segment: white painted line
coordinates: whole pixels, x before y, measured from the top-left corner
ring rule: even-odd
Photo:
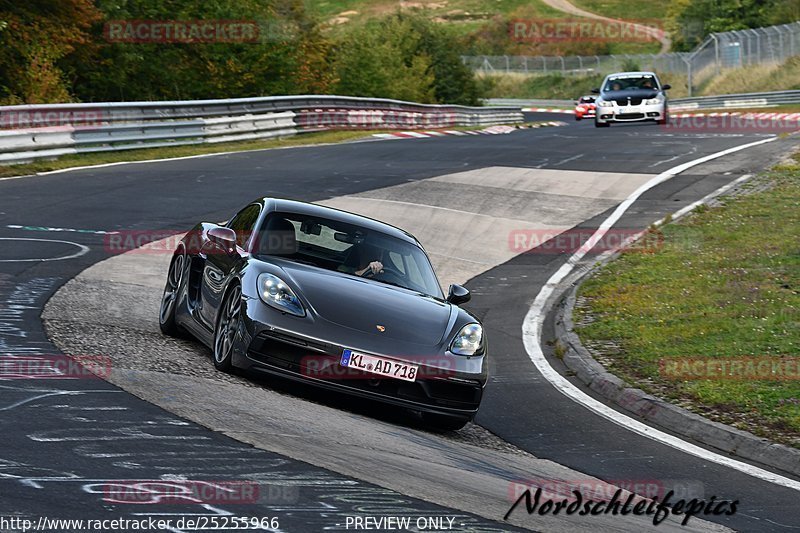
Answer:
[[[0,240],[13,241],[23,241],[46,242],[60,243],[72,245],[79,248],[78,252],[68,255],[51,258],[10,259],[0,259],[0,263],[5,262],[46,262],[71,259],[79,257],[85,254],[89,251],[89,247],[71,241],[47,239],[23,238],[0,237]]]
[[[750,174],[746,174],[723,186],[699,200],[684,207],[672,214],[672,219],[677,220],[693,210],[700,205],[706,203],[713,198],[721,195],[737,185],[750,179],[753,176]],[[665,224],[665,218],[662,218],[654,224],[658,226]]]
[[[522,330],[524,346],[532,362],[543,376],[561,393],[595,413],[624,428],[660,443],[695,456],[707,461],[729,467],[748,475],[785,487],[800,491],[800,482],[708,450],[654,428],[623,414],[596,400],[575,386],[550,366],[541,349],[540,341],[546,303],[558,284],[574,269],[577,264],[619,219],[636,200],[644,193],[655,186],[697,165],[732,153],[776,140],[775,137],[727,149],[674,167],[656,176],[641,186],[623,201],[601,225],[584,246],[574,253],[560,269],[551,276],[538,294],[525,317]]]
[[[118,234],[120,231],[91,230],[75,228],[68,228],[36,226],[27,226],[10,224],[5,226],[10,229],[19,229],[27,231],[36,231],[59,232],[68,232],[86,234],[108,235],[109,234]]]

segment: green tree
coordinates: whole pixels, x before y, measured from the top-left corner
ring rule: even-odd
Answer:
[[[800,11],[800,3],[796,0],[672,0],[668,10],[665,25],[673,40],[673,49],[679,51],[689,51],[703,41],[707,35],[711,33],[754,28],[795,21]]]
[[[464,65],[459,54],[459,41],[445,26],[431,22],[418,13],[402,13],[398,12],[383,19],[368,22],[345,35],[338,44],[334,66],[338,80],[335,89],[339,94],[384,97],[428,103],[432,102],[469,105],[478,105],[486,87],[478,83],[472,71]]]
[[[327,65],[330,52],[330,44],[306,13],[302,0],[207,0],[201,3],[194,0],[97,0],[106,22],[113,20],[152,20],[156,21],[227,20],[255,22],[259,29],[257,42],[175,43],[133,43],[108,41],[102,22],[92,28],[97,46],[80,57],[74,57],[69,69],[78,97],[88,101],[193,99],[242,97],[329,91],[333,80]]]
[[[371,97],[380,97],[428,103],[435,102],[434,85],[434,76],[431,70],[431,58],[426,54],[420,52],[421,37],[409,20],[396,16],[379,21],[371,21],[349,33],[339,44],[334,67],[338,80],[335,88],[338,94]]]
[[[92,24],[100,18],[100,13],[90,0],[27,0],[23,2],[11,0],[0,0],[0,20],[3,24],[0,33],[0,103],[46,103],[71,100],[73,96],[60,64],[63,59],[89,43],[90,37],[88,31]]]
[[[462,61],[459,52],[458,40],[446,26],[434,23],[419,15],[409,17],[413,28],[420,36],[417,51],[431,58],[431,68],[434,78],[433,84],[436,101],[442,103],[465,105],[479,105],[483,95],[473,72]]]

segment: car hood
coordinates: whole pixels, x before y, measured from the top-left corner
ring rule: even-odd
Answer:
[[[643,89],[630,89],[628,90],[604,92],[601,96],[603,100],[610,101],[612,100],[618,103],[627,103],[628,97],[632,100],[642,100],[656,98],[659,94],[659,90]]]
[[[291,262],[282,262],[281,267],[286,274],[286,281],[292,284],[316,318],[325,320],[340,326],[385,339],[395,340],[399,342],[435,346],[440,344],[454,319],[453,306],[446,302],[397,287],[345,274]]]

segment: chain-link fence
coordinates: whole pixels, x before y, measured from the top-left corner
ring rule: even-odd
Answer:
[[[464,63],[476,71],[487,72],[545,74],[549,73],[578,74],[582,75],[629,69],[629,65],[635,65],[639,68],[667,72],[686,72],[686,63],[682,58],[691,55],[688,53],[671,53],[660,55],[652,54],[638,55],[557,56],[461,56]]]
[[[800,21],[791,24],[711,34],[692,52],[659,54],[587,56],[462,56],[464,63],[476,71],[490,73],[522,73],[539,74],[556,73],[582,75],[595,73],[602,74],[614,71],[636,69],[653,70],[664,73],[679,73],[687,75],[690,97],[692,92],[692,87],[719,73],[722,69],[764,64],[776,64],[800,53]]]

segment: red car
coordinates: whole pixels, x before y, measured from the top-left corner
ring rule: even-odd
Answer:
[[[595,96],[583,96],[576,101],[576,106],[574,111],[575,115],[575,120],[579,121],[584,118],[595,117]]]

